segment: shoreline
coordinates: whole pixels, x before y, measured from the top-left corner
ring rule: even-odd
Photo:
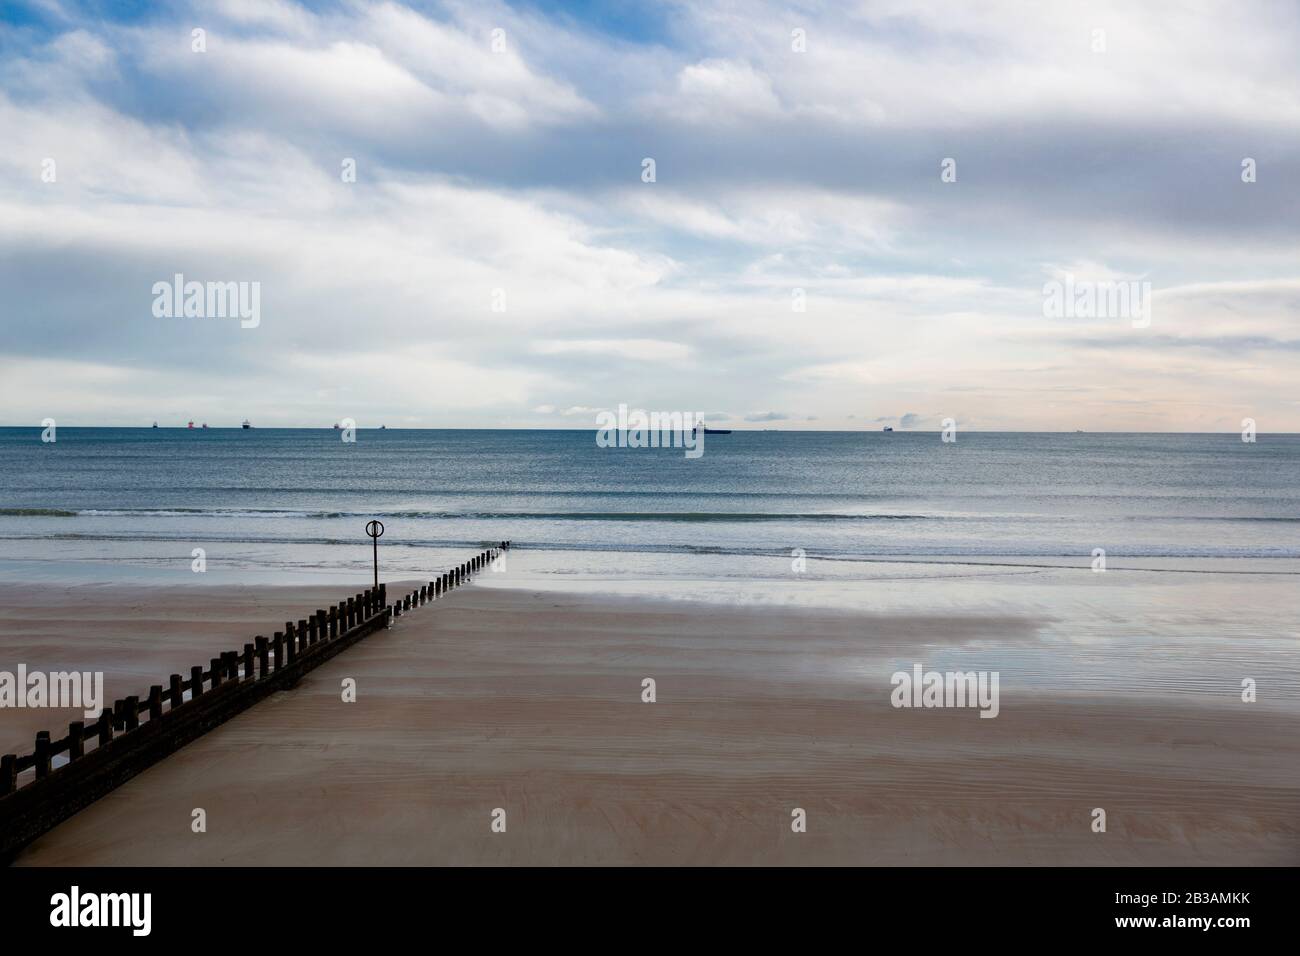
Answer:
[[[487,576],[374,635],[315,671],[293,691],[277,694],[152,768],[49,833],[20,855],[19,864],[661,864],[1294,864],[1300,861],[1300,722],[1293,710],[1117,693],[1082,685],[1072,693],[1038,690],[1018,677],[1024,656],[1051,639],[1052,621],[1040,609],[1004,603],[1002,614],[953,614],[941,608],[877,611],[742,606],[497,587]],[[22,636],[7,625],[3,655],[49,648],[85,669],[89,654],[111,666],[108,695],[138,692],[174,669],[337,596],[336,588],[68,588],[61,615],[51,613],[50,595],[1,587],[4,624],[27,620]],[[896,710],[888,704],[888,673],[911,659],[933,667],[983,666],[992,652],[1005,658],[1001,714],[989,721],[968,710]],[[1107,834],[1090,833],[1088,813],[1100,805],[1110,814]],[[507,835],[489,832],[489,813],[500,806],[510,815]],[[809,832],[790,833],[791,807],[808,810]],[[193,807],[208,811],[208,834],[188,829]],[[6,740],[16,735],[18,711],[0,711]],[[339,700],[343,677],[357,680],[357,703]],[[657,702],[641,703],[641,679],[657,680]],[[38,729],[56,729],[56,711],[44,711]]]

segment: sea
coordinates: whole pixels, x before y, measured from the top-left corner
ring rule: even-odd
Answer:
[[[650,572],[668,572],[686,556],[812,558],[850,562],[883,559],[1035,559],[1092,564],[1099,548],[1109,562],[1155,559],[1155,566],[1194,568],[1202,560],[1300,559],[1300,435],[1262,435],[1252,444],[1233,434],[963,433],[948,443],[937,433],[742,431],[705,437],[705,454],[689,459],[680,448],[600,448],[592,430],[358,430],[352,443],[333,429],[59,428],[54,442],[43,442],[40,428],[0,428],[0,565],[80,564],[143,570],[190,566],[192,548],[204,547],[207,563],[248,580],[278,581],[308,573],[368,569],[373,558],[364,526],[373,517],[384,522],[383,559],[387,571],[422,574],[432,553],[467,551],[498,540],[581,564],[635,562]]]
[[[706,435],[703,456],[689,459],[682,448],[600,447],[594,430],[358,430],[353,443],[333,429],[59,428],[52,443],[37,428],[0,428],[0,585],[339,584],[350,592],[378,575],[384,581],[426,581],[490,543],[511,541],[507,561],[475,585],[526,588],[556,596],[584,592],[652,599],[819,607],[835,612],[1007,620],[1005,639],[986,642],[986,665],[1014,673],[1022,686],[1192,694],[1232,703],[1243,675],[1268,677],[1271,703],[1300,709],[1300,436],[1262,434],[1251,444],[1234,434],[962,433],[951,443],[934,432],[739,431]],[[927,664],[940,666],[957,651],[938,641]],[[364,531],[372,518],[385,526],[376,549]],[[979,663],[967,647],[958,663]],[[1037,638],[1021,640],[1028,620]]]

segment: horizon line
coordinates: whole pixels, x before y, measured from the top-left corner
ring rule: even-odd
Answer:
[[[297,425],[254,426],[245,430],[242,425],[210,426],[164,425],[103,425],[70,424],[56,426],[61,429],[107,429],[153,431],[308,431],[341,431],[334,426]],[[989,434],[1086,434],[1141,435],[1240,435],[1242,430],[1202,431],[1088,429],[995,429],[957,426],[958,432]],[[902,428],[896,426],[872,428],[804,428],[748,427],[717,423],[724,426],[721,431],[761,433],[766,432],[844,434],[941,434],[945,429]],[[473,426],[358,426],[353,430],[360,431],[542,431],[597,432],[607,430],[599,426],[570,427],[560,426],[511,426],[495,425]],[[45,426],[38,424],[0,424],[0,430],[42,430]],[[1256,435],[1300,435],[1300,431],[1265,432],[1256,430]],[[617,429],[623,431],[661,429]],[[706,433],[717,433],[719,429],[711,429]]]

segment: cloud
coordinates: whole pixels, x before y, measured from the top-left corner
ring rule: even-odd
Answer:
[[[1199,11],[1174,2],[1026,5],[996,0],[973,7],[944,3],[808,4],[797,11],[808,52],[791,50],[787,7],[700,2],[618,21],[581,8],[562,15],[499,3],[178,3],[121,14],[108,5],[46,4],[25,28],[0,27],[0,283],[6,291],[4,362],[6,418],[38,421],[53,406],[75,415],[94,381],[105,423],[157,418],[161,407],[212,420],[229,401],[259,403],[250,418],[331,422],[343,404],[386,419],[461,425],[572,417],[613,406],[787,409],[748,421],[866,422],[900,407],[929,408],[992,427],[1201,429],[1246,406],[1277,430],[1300,428],[1289,384],[1300,373],[1295,316],[1300,300],[1300,97],[1293,62],[1300,20],[1265,1]],[[1067,271],[1081,278],[1139,277],[1152,284],[1152,327],[1045,319],[1042,283]],[[180,271],[197,280],[260,281],[264,316],[258,330],[150,316],[150,286]],[[190,52],[190,29],[208,29],[208,53]],[[1258,182],[1241,182],[1242,157],[1258,160]],[[657,182],[641,182],[641,158],[657,158]],[[942,158],[957,159],[957,182],[939,181]],[[340,178],[344,158],[356,160],[356,183]],[[1091,51],[1096,26],[1106,29],[1106,52]],[[41,180],[47,158],[57,165],[56,182]]]
[[[635,361],[680,362],[690,361],[692,354],[690,348],[680,343],[662,340],[629,338],[625,339],[571,340],[544,340],[533,343],[533,350],[542,355],[576,355],[593,356]]]

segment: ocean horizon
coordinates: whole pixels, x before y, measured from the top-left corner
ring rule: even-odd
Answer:
[[[678,576],[686,558],[725,557],[710,573],[746,575],[756,559],[788,559],[797,552],[843,562],[877,559],[1038,559],[1088,566],[1098,548],[1112,561],[1154,560],[1171,569],[1200,567],[1206,561],[1266,562],[1300,560],[1300,492],[1292,479],[1300,462],[1300,436],[1272,435],[1248,444],[1236,434],[963,432],[950,444],[927,432],[831,432],[755,429],[708,437],[703,457],[691,461],[677,448],[600,448],[587,429],[364,429],[348,443],[331,429],[58,428],[56,443],[44,443],[32,428],[0,428],[0,570],[90,564],[99,574],[183,571],[194,547],[205,547],[212,568],[272,581],[311,573],[361,570],[370,558],[362,525],[373,516],[385,521],[384,553],[390,570],[418,573],[436,553],[509,538],[521,549],[558,554],[599,553],[636,554],[648,575]]]

